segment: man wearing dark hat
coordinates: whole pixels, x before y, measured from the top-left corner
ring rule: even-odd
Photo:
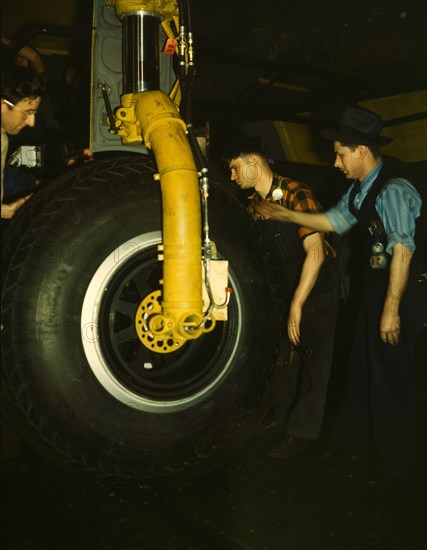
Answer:
[[[382,160],[379,148],[393,140],[381,135],[382,119],[374,113],[360,108],[347,108],[341,116],[339,128],[322,130],[321,135],[333,141],[336,158],[334,166],[342,171],[353,183],[335,207],[324,213],[302,213],[288,210],[274,203],[260,203],[255,206],[258,212],[280,221],[296,223],[321,231],[343,233],[356,225],[364,247],[363,272],[363,293],[358,314],[343,400],[331,434],[331,443],[335,449],[361,456],[373,447],[380,472],[389,477],[401,477],[410,473],[415,463],[416,425],[416,401],[414,348],[415,340],[425,318],[426,285],[418,283],[417,274],[421,272],[421,264],[415,250],[416,221],[421,213],[421,198],[411,183],[395,174]]]

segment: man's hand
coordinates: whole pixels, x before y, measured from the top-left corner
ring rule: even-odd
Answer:
[[[292,223],[312,229],[316,231],[327,232],[332,232],[334,230],[325,213],[316,213],[291,210],[273,202],[254,200],[251,203],[255,211],[265,219],[273,219],[282,222],[287,222]]]
[[[262,215],[264,219],[272,219],[283,222],[289,221],[286,214],[288,210],[282,206],[276,203],[272,202],[264,201],[260,201],[254,200],[252,204],[253,204],[255,210],[258,214]]]
[[[89,148],[84,148],[84,149],[78,152],[72,154],[68,160],[67,161],[67,165],[70,166],[75,165],[80,163],[89,162],[94,160],[93,154]]]
[[[395,345],[399,343],[400,329],[400,317],[397,311],[385,308],[382,313],[380,324],[380,336],[382,341],[391,345]]]
[[[409,277],[409,271],[412,258],[412,253],[401,243],[396,243],[394,247],[391,261],[389,282],[379,327],[381,340],[385,343],[392,345],[396,345],[399,341],[400,331],[400,322],[399,309],[402,297],[406,287]]]
[[[302,314],[302,307],[298,304],[292,303],[290,309],[288,318],[287,327],[288,336],[292,344],[296,347],[300,342],[300,329]]]
[[[1,209],[1,218],[4,219],[11,219],[22,206],[32,195],[30,194],[26,196],[21,198],[20,198],[13,202],[8,204],[3,204],[2,202]]]

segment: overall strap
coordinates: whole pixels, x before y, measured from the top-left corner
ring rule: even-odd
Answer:
[[[361,184],[359,180],[355,180],[354,185],[350,193],[349,198],[349,210],[354,217],[358,219],[358,213],[355,207],[354,203],[356,195],[360,192],[361,188]]]
[[[377,197],[388,181],[398,176],[395,172],[386,165],[383,165],[378,175],[362,203],[356,217],[364,225],[369,224],[371,218],[375,217],[380,218],[376,210],[375,205]]]

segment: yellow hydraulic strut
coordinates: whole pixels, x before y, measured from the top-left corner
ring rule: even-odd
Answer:
[[[163,261],[163,285],[162,300],[160,304],[160,292],[154,292],[144,298],[139,307],[135,323],[137,332],[144,345],[153,350],[162,353],[172,352],[182,346],[187,340],[199,337],[205,330],[203,320],[202,280],[201,211],[197,169],[186,134],[186,126],[173,102],[168,95],[157,89],[146,89],[154,84],[143,84],[151,79],[152,75],[136,74],[132,67],[132,75],[124,78],[124,93],[121,97],[121,106],[116,111],[118,130],[124,144],[143,143],[153,151],[157,164],[162,196],[163,226],[163,244],[160,248],[160,257]],[[132,43],[145,32],[150,32],[152,19],[177,18],[176,2],[167,1],[110,0],[109,3],[115,5],[117,16],[135,37],[128,38]]]

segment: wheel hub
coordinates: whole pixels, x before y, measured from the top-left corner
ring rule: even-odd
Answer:
[[[144,346],[150,350],[159,353],[170,353],[175,351],[184,345],[187,340],[176,335],[171,329],[171,321],[167,318],[161,315],[161,307],[160,303],[161,291],[156,291],[146,296],[142,301],[137,310],[135,318],[135,327],[138,337]]]

